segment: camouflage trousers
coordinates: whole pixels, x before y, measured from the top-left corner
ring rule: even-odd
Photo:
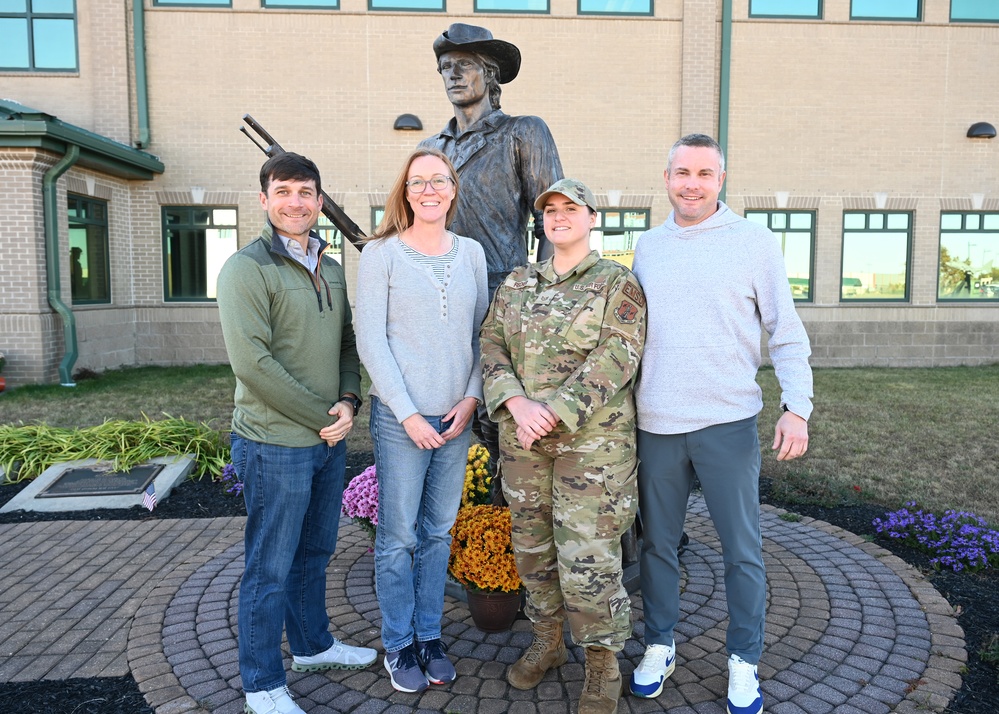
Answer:
[[[630,598],[623,585],[621,537],[633,523],[637,508],[637,459],[634,427],[613,430],[585,428],[572,435],[561,425],[526,452],[516,441],[516,426],[511,418],[500,423],[501,466],[503,490],[512,514],[512,540],[518,571],[527,588],[526,614],[533,622],[567,618],[574,642],[582,646],[598,645],[619,652],[632,632]]]

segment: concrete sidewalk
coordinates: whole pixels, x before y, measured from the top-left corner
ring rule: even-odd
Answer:
[[[242,518],[191,520],[35,522],[0,527],[0,681],[119,676],[131,672],[157,714],[203,711],[234,714],[242,711],[235,620],[242,563]],[[759,670],[769,714],[840,714],[942,711],[962,684],[959,672],[967,660],[963,633],[949,604],[910,565],[859,537],[816,520],[784,521],[779,510],[763,507],[763,527],[769,586],[767,645]],[[434,687],[420,695],[394,692],[380,661],[367,670],[288,675],[290,687],[309,714],[433,712],[569,714],[582,686],[582,652],[573,646],[569,662],[530,693],[507,686],[503,673],[531,641],[529,622],[519,619],[510,632],[487,635],[474,628],[464,603],[446,600],[444,632],[460,677],[448,687]],[[724,713],[727,677],[724,635],[727,620],[720,548],[702,500],[693,499],[686,527],[692,542],[681,559],[687,575],[682,603],[685,615],[677,633],[678,667],[659,699],[622,698],[619,712]],[[379,648],[380,613],[374,591],[374,565],[368,537],[344,517],[337,555],[331,566],[327,602],[336,635],[347,641]],[[643,655],[641,593],[633,596],[635,635],[620,657],[626,678]]]

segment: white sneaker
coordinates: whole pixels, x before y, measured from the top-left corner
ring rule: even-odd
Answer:
[[[305,714],[304,710],[296,705],[287,686],[283,686],[276,689],[251,693],[246,693],[246,701],[243,711],[247,714]]]
[[[313,656],[303,657],[293,656],[292,670],[299,672],[312,672],[333,669],[343,669],[350,670],[367,668],[377,660],[377,652],[371,648],[351,646],[335,639],[333,645],[325,651]]]
[[[665,681],[673,672],[675,668],[675,645],[652,644],[648,646],[641,662],[631,675],[630,690],[633,695],[645,698],[655,698],[661,694]]]
[[[763,707],[762,693],[759,684],[757,666],[744,661],[737,655],[731,655],[728,662],[729,680],[727,704],[727,713],[732,714],[761,714]]]

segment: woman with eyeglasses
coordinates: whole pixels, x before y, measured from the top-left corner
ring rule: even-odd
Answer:
[[[384,663],[396,691],[417,692],[455,680],[456,674],[441,637],[446,572],[450,550],[450,531],[460,504],[471,432],[470,420],[482,397],[482,377],[479,365],[478,328],[488,308],[486,261],[480,243],[446,230],[457,208],[458,179],[451,162],[437,149],[421,148],[411,153],[387,198],[383,220],[362,250],[358,272],[356,335],[358,351],[372,381],[370,424],[379,490],[375,561],[376,588],[381,610]]]

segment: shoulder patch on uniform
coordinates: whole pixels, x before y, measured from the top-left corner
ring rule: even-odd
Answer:
[[[631,282],[627,282],[622,291],[625,296],[632,299],[640,307],[645,307],[645,298],[640,288]]]
[[[615,311],[614,314],[618,321],[624,324],[631,324],[635,323],[638,313],[638,309],[635,305],[628,301],[623,300]]]

